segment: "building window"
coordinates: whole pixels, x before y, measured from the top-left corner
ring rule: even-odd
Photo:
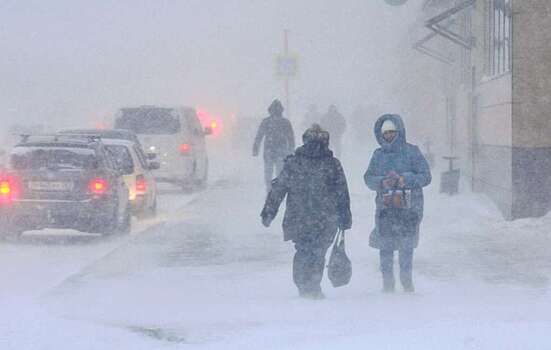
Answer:
[[[511,43],[512,31],[511,0],[489,0],[490,3],[488,17],[489,28],[488,32],[489,42],[489,50],[488,54],[489,60],[489,75],[494,76],[503,74],[511,70],[511,53],[512,47]]]

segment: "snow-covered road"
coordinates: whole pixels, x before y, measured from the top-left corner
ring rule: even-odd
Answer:
[[[229,175],[214,181],[209,189],[192,197],[164,194],[160,218],[141,224],[132,236],[110,239],[30,236],[20,243],[0,244],[0,277],[2,281],[0,328],[0,349],[167,349],[171,348],[228,349],[543,349],[551,347],[551,297],[549,293],[551,258],[547,252],[550,217],[506,223],[484,198],[469,194],[452,198],[439,195],[433,188],[429,189],[422,241],[415,258],[416,295],[381,295],[376,251],[368,247],[368,234],[372,226],[372,195],[357,183],[357,174],[350,174],[355,225],[348,237],[349,252],[354,264],[354,275],[350,286],[333,290],[325,280],[326,301],[299,300],[290,275],[293,246],[282,242],[279,220],[269,229],[264,229],[257,220],[263,197],[261,184],[255,180],[257,172],[253,171],[247,176]]]

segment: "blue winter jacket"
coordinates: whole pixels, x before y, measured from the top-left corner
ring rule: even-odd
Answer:
[[[406,131],[401,116],[388,114],[380,117],[375,125],[374,130],[376,138],[381,147],[375,150],[363,179],[370,189],[377,192],[376,201],[375,228],[370,235],[370,245],[376,249],[395,250],[416,248],[419,240],[419,225],[422,219],[424,201],[422,188],[430,184],[432,178],[428,164],[418,147],[406,142]],[[411,205],[410,214],[415,214],[417,219],[414,223],[415,227],[403,227],[404,234],[394,235],[381,235],[380,228],[380,223],[383,206],[383,195],[386,191],[381,184],[391,170],[404,177],[405,189],[411,191]],[[385,142],[381,130],[382,124],[387,120],[392,120],[397,127],[398,134],[392,143]]]

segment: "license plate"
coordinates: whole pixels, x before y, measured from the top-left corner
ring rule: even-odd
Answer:
[[[30,190],[41,191],[71,191],[73,188],[73,182],[63,182],[41,181],[31,181],[28,183],[28,187]]]

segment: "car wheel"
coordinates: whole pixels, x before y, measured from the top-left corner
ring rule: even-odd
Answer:
[[[8,216],[3,216],[5,217],[0,217],[0,239],[6,239],[10,240],[17,239],[22,235],[24,231],[18,223],[12,218]]]
[[[149,219],[156,217],[157,213],[157,198],[155,198],[153,203],[150,207],[146,208],[144,208],[142,212],[137,215],[138,220]]]
[[[200,190],[205,189],[207,186],[208,179],[209,167],[208,159],[206,159],[203,173],[200,178],[196,179],[195,182],[195,187]]]
[[[18,228],[12,223],[11,222],[2,220],[0,224],[0,239],[3,240],[16,240],[20,238],[24,231],[24,230]]]
[[[107,236],[119,234],[125,234],[130,233],[131,225],[131,212],[128,206],[122,216],[119,216],[118,212],[118,208],[116,208],[114,213],[110,215],[110,219],[106,221],[103,225],[103,230],[102,228],[101,233]]]
[[[151,207],[149,208],[148,213],[152,219],[153,218],[156,217],[157,213],[157,198],[155,197],[154,201]]]
[[[118,219],[117,222],[117,228],[115,233],[120,234],[130,234],[131,232],[131,227],[132,217],[130,207],[127,207],[123,215],[123,217]]]

